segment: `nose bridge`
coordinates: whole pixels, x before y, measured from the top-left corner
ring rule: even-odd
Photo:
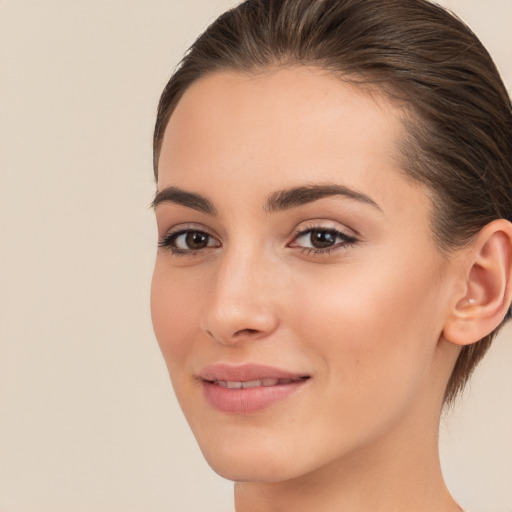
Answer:
[[[278,321],[272,298],[272,266],[269,260],[258,247],[251,244],[242,244],[237,247],[228,247],[218,262],[215,286],[208,303],[208,307],[203,320],[203,329],[218,342],[229,343],[237,342],[241,339],[263,337],[273,331],[277,325]]]

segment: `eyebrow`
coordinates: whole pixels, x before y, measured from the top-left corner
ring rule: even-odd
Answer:
[[[178,188],[179,187],[169,186],[157,192],[151,206],[153,208],[162,203],[171,203],[183,206],[211,215],[217,215],[217,210],[211,201],[201,195]]]
[[[323,185],[315,185],[301,186],[272,193],[268,198],[265,206],[265,210],[271,212],[280,211],[300,206],[327,197],[340,195],[348,198],[368,204],[382,211],[379,205],[372,199],[368,196],[360,192],[351,189],[345,186],[337,184],[327,184]]]
[[[313,202],[326,197],[341,195],[347,198],[362,202],[382,211],[379,205],[367,195],[338,184],[324,184],[322,185],[313,185],[301,186],[275,192],[269,195],[264,207],[265,211],[270,212],[275,212],[289,209]],[[210,200],[199,194],[187,191],[174,186],[169,186],[157,192],[151,205],[153,208],[162,203],[171,203],[183,206],[211,215],[217,215],[217,210]]]

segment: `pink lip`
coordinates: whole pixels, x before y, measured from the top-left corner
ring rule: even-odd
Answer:
[[[202,382],[205,397],[212,407],[223,412],[237,414],[246,414],[264,409],[277,402],[292,396],[308,381],[309,376],[269,366],[254,364],[237,365],[217,364],[202,369],[198,375]],[[277,379],[285,381],[270,385],[258,385],[254,387],[235,389],[225,387],[226,381],[235,382],[250,382],[265,379]]]
[[[222,380],[231,381],[248,381],[267,378],[292,379],[298,379],[308,375],[288,371],[274,367],[264,365],[254,364],[233,365],[227,364],[215,364],[204,368],[198,374],[201,379],[211,381],[218,381]]]

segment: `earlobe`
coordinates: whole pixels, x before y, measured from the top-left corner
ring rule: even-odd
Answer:
[[[512,224],[504,219],[499,219],[486,225],[464,251],[467,251],[467,265],[462,279],[464,279],[463,296],[456,298],[447,319],[443,332],[444,337],[447,341],[459,345],[467,345],[477,342],[498,327],[506,315],[512,298],[512,274],[511,270]]]

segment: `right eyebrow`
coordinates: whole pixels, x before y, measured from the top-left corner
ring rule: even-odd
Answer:
[[[150,207],[155,208],[162,203],[171,203],[183,206],[211,215],[216,215],[217,211],[214,205],[206,198],[196,193],[190,192],[173,186],[169,186],[157,192],[153,201]]]

